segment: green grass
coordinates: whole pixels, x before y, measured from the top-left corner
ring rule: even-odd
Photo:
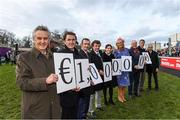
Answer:
[[[153,90],[148,94],[144,91],[141,98],[140,97],[126,101],[128,102],[122,103],[118,102],[117,97],[117,88],[114,89],[114,100],[116,105],[113,106],[111,105],[104,107],[105,111],[96,111],[97,115],[98,118],[102,118],[110,119],[114,118],[125,119],[129,118],[130,119],[145,119],[149,118],[164,119],[180,119],[180,78],[177,77],[172,75],[161,72],[160,71],[159,78],[159,82],[160,90],[157,92]],[[16,87],[15,72],[15,66],[7,65],[3,65],[1,66],[0,67],[0,119],[19,119],[20,117],[21,92],[17,86]],[[145,88],[148,86],[145,84]]]
[[[20,118],[20,107],[21,97],[21,93],[17,86],[16,87],[15,70],[15,66],[7,65],[4,65],[0,66],[0,119],[5,119],[16,118]]]

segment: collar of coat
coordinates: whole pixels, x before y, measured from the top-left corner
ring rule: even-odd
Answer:
[[[32,50],[31,50],[33,55],[37,58],[43,55],[39,50],[34,47],[33,46]],[[48,49],[47,50],[47,58],[49,58],[53,56],[51,51]]]
[[[70,49],[65,45],[65,49],[66,49],[68,53],[76,53],[77,55],[78,51],[75,47],[73,52],[71,49]]]

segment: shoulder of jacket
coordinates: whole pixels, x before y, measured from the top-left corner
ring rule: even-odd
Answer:
[[[17,57],[17,61],[25,61],[30,59],[31,57],[32,59],[32,52],[31,51],[28,51],[20,53]]]

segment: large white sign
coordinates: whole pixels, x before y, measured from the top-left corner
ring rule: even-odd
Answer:
[[[122,68],[122,72],[123,71],[129,72],[132,71],[132,57],[130,56],[122,56],[121,59],[122,63],[121,61]]]
[[[149,52],[142,52],[142,54],[144,57],[146,64],[152,64],[151,58],[150,57],[148,53]]]
[[[112,59],[112,76],[122,75],[121,74],[121,59]]]
[[[104,81],[100,78],[102,77],[100,76],[98,71],[94,63],[90,63],[89,66],[89,71],[91,79],[94,84],[95,85],[103,82]]]
[[[106,82],[112,80],[112,71],[111,62],[103,62],[104,78],[104,82]]]
[[[138,67],[139,69],[143,69],[145,61],[145,57],[142,55],[140,55],[138,63]]]
[[[55,73],[58,75],[59,79],[56,84],[57,88],[57,93],[61,93],[66,91],[71,90],[77,87],[80,87],[80,89],[85,88],[90,86],[91,80],[94,84],[94,85],[98,84],[103,82],[103,81],[94,63],[90,63],[89,65],[88,59],[74,59],[72,53],[54,53],[54,59]],[[122,56],[122,58],[120,59],[113,59],[111,65],[111,62],[104,62],[103,64],[104,78],[104,82],[106,82],[112,80],[112,75],[114,76],[121,75],[121,71],[132,71],[132,60],[131,56]],[[142,63],[144,62],[139,62]]]
[[[76,78],[77,82],[76,80],[77,87],[80,87],[80,89],[85,88],[90,86],[90,77],[88,69],[89,67],[89,63],[88,59],[75,59],[75,64],[76,74]]]
[[[54,53],[54,61],[55,69],[55,73],[58,75],[59,79],[56,84],[57,88],[57,93],[61,93],[75,88],[76,86],[76,81],[74,67],[74,63],[73,54],[63,53]]]

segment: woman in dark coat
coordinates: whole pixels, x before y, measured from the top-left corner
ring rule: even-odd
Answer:
[[[108,104],[107,99],[107,88],[109,88],[109,103],[114,105],[113,98],[113,87],[118,85],[117,84],[116,76],[113,76],[111,81],[106,82],[105,81],[103,90],[104,98],[104,104],[107,105]],[[112,62],[112,59],[115,59],[115,57],[112,53],[112,45],[108,44],[105,46],[105,51],[102,55],[103,62]]]

